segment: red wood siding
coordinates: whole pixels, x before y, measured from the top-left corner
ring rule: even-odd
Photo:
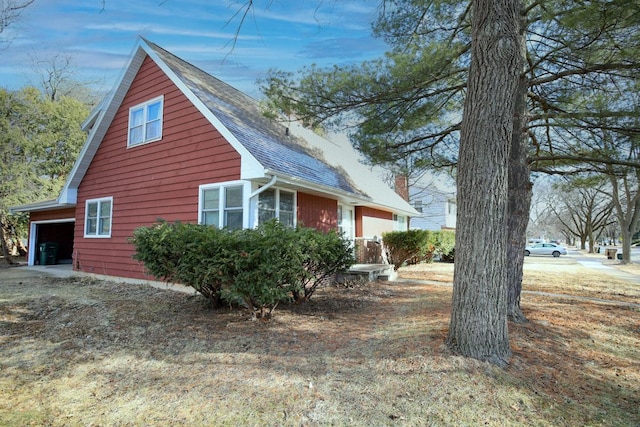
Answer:
[[[298,192],[297,195],[297,219],[298,225],[317,229],[325,232],[337,228],[337,201],[319,196]]]
[[[363,221],[365,217],[376,218],[382,220],[387,220],[392,222],[393,218],[393,214],[390,212],[379,210],[374,208],[359,206],[355,208],[356,235],[356,237],[362,237],[366,235],[365,230],[363,230]]]
[[[197,110],[151,59],[146,58],[123,101],[78,189],[74,246],[74,268],[87,272],[116,276],[148,279],[139,263],[132,260],[133,246],[127,242],[135,228],[153,223],[159,218],[171,221],[198,222],[198,185],[240,179],[240,156],[213,126]],[[164,94],[163,121],[163,136],[161,140],[127,149],[128,116],[129,108]],[[84,238],[84,220],[86,199],[113,197],[112,238]]]
[[[75,208],[74,207],[70,208],[56,210],[35,212],[31,212],[29,218],[31,222],[42,221],[56,220],[74,218],[75,216]]]

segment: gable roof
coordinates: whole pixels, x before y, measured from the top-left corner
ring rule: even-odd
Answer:
[[[145,58],[150,57],[156,64],[225,138],[241,156],[241,179],[262,179],[274,176],[298,186],[323,193],[335,194],[353,204],[385,207],[400,214],[412,216],[417,214],[414,208],[392,190],[378,177],[358,161],[358,153],[348,144],[331,142],[298,125],[287,126],[264,117],[258,101],[143,38],[139,38],[129,61],[113,91],[90,116],[85,125],[90,128],[88,138],[58,200],[58,204],[75,203],[79,186],[100,144]]]

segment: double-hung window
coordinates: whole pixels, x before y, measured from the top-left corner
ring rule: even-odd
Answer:
[[[290,227],[295,227],[295,193],[278,189],[271,188],[260,193],[258,197],[258,223],[261,224],[273,219],[277,218],[279,222]]]
[[[221,186],[201,188],[200,203],[200,223],[221,228],[236,229],[241,229],[243,226],[243,185],[231,185],[227,186]]]
[[[111,237],[112,211],[113,200],[112,196],[107,198],[87,200],[86,202],[85,217],[85,230],[84,237],[90,237],[106,238]]]
[[[161,96],[130,108],[129,113],[128,140],[128,147],[133,146],[154,141],[160,140],[162,136],[163,106],[163,96]]]

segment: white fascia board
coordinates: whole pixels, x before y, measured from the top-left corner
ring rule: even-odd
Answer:
[[[13,206],[9,208],[9,212],[12,214],[19,212],[28,212],[45,211],[63,209],[68,208],[75,207],[75,204],[69,204],[61,203],[57,200],[48,200],[50,201],[37,202],[35,203],[17,206]]]
[[[140,44],[144,48],[146,52],[170,79],[200,112],[221,134],[225,139],[241,156],[241,179],[252,179],[264,177],[264,167],[237,139],[208,108],[164,62],[144,40],[140,40]]]
[[[65,186],[62,190],[58,199],[58,203],[65,204],[76,204],[77,202],[77,188],[70,188]]]
[[[298,188],[310,190],[310,191],[335,197],[341,200],[348,200],[354,203],[356,202],[370,205],[374,202],[370,197],[338,189],[334,187],[318,184],[289,175],[286,175],[279,172],[268,169],[264,169],[263,175],[270,176],[277,176],[280,183],[285,183]]]
[[[414,217],[420,214],[409,205],[410,209],[404,209],[380,203],[368,196],[363,195],[340,190],[335,188],[314,183],[267,169],[266,168],[261,176],[278,176],[278,183],[284,183],[300,189],[305,189],[315,193],[320,193],[332,197],[337,198],[340,202],[344,202],[352,206],[365,206],[380,209],[404,216]]]

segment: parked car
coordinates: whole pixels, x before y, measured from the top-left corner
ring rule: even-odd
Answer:
[[[534,255],[551,255],[555,257],[559,257],[561,255],[567,255],[567,250],[566,248],[554,243],[538,243],[525,247],[525,256]]]

